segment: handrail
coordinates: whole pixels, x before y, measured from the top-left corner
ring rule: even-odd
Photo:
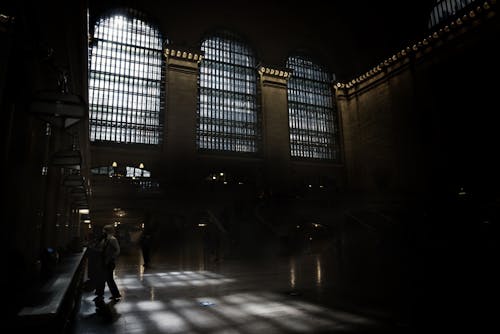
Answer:
[[[25,327],[37,326],[41,325],[56,326],[52,321],[57,321],[59,315],[69,310],[62,310],[66,299],[71,293],[71,288],[74,287],[78,280],[83,278],[83,271],[84,259],[86,252],[86,248],[82,252],[64,257],[58,265],[55,273],[41,288],[37,293],[44,298],[32,305],[25,305],[18,313],[18,317],[19,325]]]

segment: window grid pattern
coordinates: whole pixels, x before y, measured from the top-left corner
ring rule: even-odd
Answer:
[[[151,172],[146,170],[134,167],[128,166],[127,165],[125,171],[126,171],[125,175],[126,177],[135,178],[143,177],[144,178],[150,178],[151,176]],[[119,174],[118,169],[118,168],[110,166],[102,166],[98,167],[95,167],[91,169],[91,173],[94,175],[105,175],[111,177],[116,175]]]
[[[287,67],[294,71],[288,82],[288,102],[291,156],[294,157],[330,160],[337,160],[338,154],[336,135],[336,111],[333,98],[330,75],[311,61],[298,57],[290,57],[287,62]]]
[[[431,28],[446,20],[450,17],[454,17],[464,8],[476,0],[437,0],[431,12],[429,21],[428,28]]]
[[[89,51],[89,87],[90,139],[95,142],[102,141],[121,143],[160,144],[162,136],[162,127],[161,120],[164,101],[164,94],[162,89],[164,81],[164,68],[162,60],[162,39],[159,32],[141,20],[121,15],[115,15],[101,19],[96,23],[91,47]]]
[[[201,150],[244,152],[252,153],[257,152],[260,135],[260,123],[257,102],[257,83],[256,60],[250,48],[236,38],[228,34],[222,34],[205,39],[201,47],[205,57],[200,67],[197,136],[197,147]]]

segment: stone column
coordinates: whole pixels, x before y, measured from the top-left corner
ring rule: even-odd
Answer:
[[[189,169],[195,164],[196,154],[196,133],[198,93],[198,67],[202,57],[199,53],[192,52],[171,48],[167,48],[164,53],[166,58],[167,68],[167,88],[164,143],[165,147],[164,152],[166,156],[165,166],[169,183],[183,183],[190,180]]]
[[[259,67],[261,91],[263,142],[264,172],[267,183],[273,192],[286,192],[290,178],[290,147],[287,94],[287,82],[290,76],[289,72],[283,70]]]

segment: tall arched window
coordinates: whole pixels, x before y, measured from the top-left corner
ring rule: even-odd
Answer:
[[[90,140],[96,142],[137,143],[142,144],[160,144],[162,136],[162,125],[161,121],[163,105],[162,81],[162,39],[159,32],[129,11],[101,18],[95,24],[89,54],[89,98],[90,120]]]
[[[197,133],[197,147],[201,150],[244,152],[257,152],[260,135],[260,124],[257,103],[257,83],[256,60],[254,54],[250,48],[236,36],[227,32],[215,34],[203,41],[201,47],[204,52],[204,57],[200,66],[199,99]]]
[[[288,83],[288,102],[291,156],[295,157],[334,160],[338,159],[337,124],[337,116],[332,91],[331,76],[318,65],[308,59],[298,56],[288,58],[286,66],[294,71]]]

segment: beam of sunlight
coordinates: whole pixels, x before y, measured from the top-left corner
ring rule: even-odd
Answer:
[[[236,324],[246,323],[250,321],[255,321],[255,316],[248,313],[232,305],[222,304],[217,304],[217,307],[211,309],[212,311],[222,315],[226,318],[231,319],[231,322],[238,323]]]
[[[313,324],[308,324],[307,321],[311,321],[311,319],[304,318],[298,319],[291,317],[273,317],[273,321],[274,321],[278,324],[284,328],[294,331],[301,332],[310,332],[312,331],[313,327],[317,327]]]
[[[347,312],[328,308],[301,300],[293,299],[286,295],[268,291],[247,291],[221,295],[219,289],[210,287],[237,282],[236,279],[207,271],[174,271],[170,272],[146,273],[141,281],[137,275],[127,275],[117,279],[117,283],[123,288],[124,300],[116,305],[116,311],[122,315],[127,327],[127,331],[138,332],[199,333],[232,333],[239,334],[260,332],[265,333],[302,332],[306,333],[322,331],[333,332],[352,329],[357,325],[365,325],[376,324],[372,320]],[[320,258],[316,257],[313,278],[317,286],[321,286],[324,280]],[[285,272],[289,270],[290,288],[296,288],[296,263],[292,260]],[[179,288],[177,296],[184,296],[184,298],[166,298],[170,287]],[[219,292],[211,297],[203,287]],[[138,297],[133,302],[128,300],[128,295]],[[134,289],[143,290],[131,293]]]
[[[130,312],[134,309],[135,303],[127,302],[121,302],[115,305],[116,312],[117,311],[119,313],[126,313]]]
[[[156,311],[161,310],[165,308],[165,304],[163,302],[159,301],[139,301],[141,302],[137,302],[137,308],[143,311]]]
[[[124,278],[120,278],[116,279],[116,281],[117,285],[126,287],[126,289],[141,289],[144,287],[143,286],[139,280],[135,277],[129,277],[131,278],[125,277]]]
[[[146,333],[147,331],[144,324],[144,319],[134,314],[127,314],[125,317],[127,332],[135,333],[133,332],[140,333]]]
[[[203,330],[207,330],[222,327],[228,325],[219,318],[214,316],[214,313],[208,312],[204,309],[198,309],[184,308],[179,310],[179,313],[187,319],[189,319],[190,323]]]
[[[189,331],[191,328],[183,318],[176,314],[172,312],[166,311],[158,311],[149,313],[149,317],[155,324],[160,330],[168,332],[176,332]]]
[[[175,308],[189,307],[193,307],[196,305],[195,301],[191,300],[183,299],[172,299],[170,302],[171,306]]]
[[[233,304],[237,304],[249,302],[248,298],[247,297],[240,294],[237,294],[233,295],[225,296],[222,298],[225,302]]]
[[[282,331],[278,330],[275,325],[271,323],[268,321],[260,321],[256,320],[258,321],[253,321],[249,323],[239,326],[240,331],[236,332],[237,333],[261,333],[265,334],[272,333],[282,333]]]
[[[240,305],[241,309],[251,314],[260,316],[268,318],[268,317],[285,316],[296,316],[301,315],[300,311],[294,308],[288,306],[281,303],[270,301],[262,303],[253,303],[253,302]]]
[[[354,314],[341,311],[333,311],[333,310],[328,313],[334,318],[347,323],[368,324],[372,323],[374,322],[364,317],[360,316]]]
[[[329,310],[323,307],[316,305],[304,302],[298,301],[294,301],[290,303],[292,304],[290,305],[294,305],[300,309],[302,309],[308,312],[315,313],[325,313],[329,311]]]

